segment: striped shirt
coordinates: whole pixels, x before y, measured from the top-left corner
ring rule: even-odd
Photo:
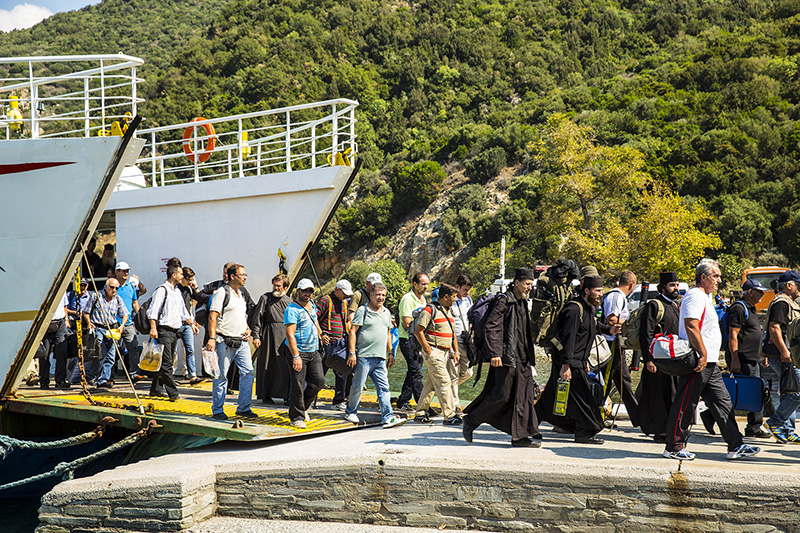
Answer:
[[[147,312],[147,318],[156,321],[158,325],[174,329],[178,329],[182,326],[184,321],[191,321],[191,316],[186,308],[182,295],[179,289],[167,281],[155,290],[152,299],[150,306]]]
[[[344,303],[332,294],[329,294],[319,299],[317,303],[317,315],[319,323],[323,333],[334,339],[343,337],[345,330],[344,323],[345,323],[348,310]]]
[[[422,310],[418,321],[418,325],[422,325],[425,331],[426,340],[431,346],[435,346],[442,349],[449,349],[452,345],[454,329],[454,319],[449,309],[442,307],[437,307],[433,322],[433,326],[429,327],[431,315],[431,303]]]

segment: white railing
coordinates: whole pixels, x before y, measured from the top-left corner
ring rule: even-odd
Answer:
[[[242,177],[334,165],[352,165],[352,159],[357,151],[354,112],[359,103],[353,100],[337,99],[314,103],[212,119],[199,117],[192,122],[140,130],[137,134],[145,139],[146,144],[137,163],[150,185],[155,186]]]
[[[5,129],[5,138],[84,137],[112,134],[116,128],[122,128],[129,117],[136,115],[137,107],[144,100],[137,96],[137,83],[143,81],[136,76],[136,68],[144,63],[142,59],[121,54],[115,55],[101,55],[49,56],[39,57],[0,57],[0,128]]]

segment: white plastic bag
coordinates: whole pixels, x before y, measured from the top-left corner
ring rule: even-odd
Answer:
[[[150,339],[143,348],[139,363],[139,368],[144,371],[149,372],[157,372],[160,370],[162,357],[164,346],[157,343],[156,339]]]
[[[213,379],[218,379],[220,376],[220,371],[218,363],[218,356],[216,351],[210,351],[203,348],[203,362],[204,368],[208,374],[212,376]]]

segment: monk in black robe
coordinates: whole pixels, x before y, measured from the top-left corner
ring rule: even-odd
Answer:
[[[641,379],[637,392],[638,405],[637,414],[641,429],[647,435],[652,435],[655,442],[665,442],[667,421],[677,388],[678,377],[670,376],[656,369],[649,347],[656,334],[678,334],[679,326],[679,307],[676,301],[679,295],[679,284],[676,272],[661,272],[658,287],[659,297],[646,302],[642,312],[639,336],[642,355],[645,367],[642,372]]]
[[[258,301],[251,317],[250,326],[257,351],[255,355],[256,359],[256,396],[265,403],[272,404],[274,398],[287,400],[289,393],[289,369],[287,359],[279,355],[279,349],[285,339],[285,329],[283,321],[284,312],[292,300],[285,294],[289,284],[288,277],[283,274],[273,277],[273,291],[263,294]]]
[[[515,270],[515,278],[510,288],[504,293],[497,295],[491,305],[485,325],[485,346],[490,367],[484,388],[480,395],[464,409],[462,432],[466,442],[472,442],[473,431],[483,423],[488,423],[497,429],[511,435],[511,445],[517,447],[539,447],[541,436],[535,410],[535,384],[533,380],[534,350],[533,333],[527,301],[535,277],[533,269],[522,268]]]
[[[621,325],[607,326],[596,322],[596,307],[601,304],[603,279],[598,276],[586,276],[583,280],[579,296],[567,302],[558,317],[556,338],[553,343],[557,348],[552,355],[552,366],[550,378],[537,406],[537,413],[539,418],[575,435],[575,442],[589,444],[603,444],[604,440],[596,436],[603,427],[596,391],[597,384],[592,382],[588,374],[588,361],[597,330],[607,334],[620,333]],[[553,414],[559,379],[570,381],[570,387],[565,416]]]

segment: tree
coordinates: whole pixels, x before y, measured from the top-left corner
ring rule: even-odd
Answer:
[[[391,180],[391,186],[394,193],[394,202],[395,212],[402,215],[406,215],[411,211],[427,208],[437,197],[442,183],[446,177],[446,173],[436,161],[425,161],[410,165],[400,165],[395,172]]]

